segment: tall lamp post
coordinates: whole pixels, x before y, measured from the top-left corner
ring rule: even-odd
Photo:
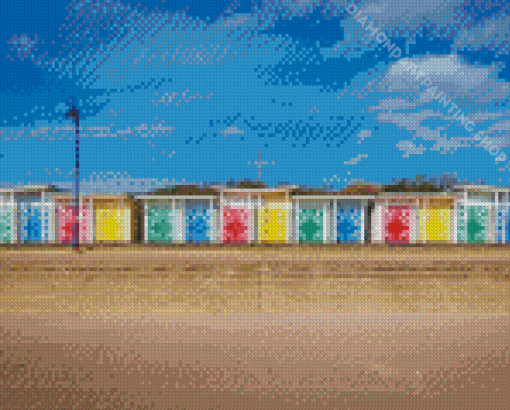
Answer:
[[[79,250],[79,234],[80,230],[79,223],[79,156],[79,110],[74,105],[65,115],[71,119],[75,124],[75,184],[73,206],[73,214],[72,237],[72,243],[73,249]]]

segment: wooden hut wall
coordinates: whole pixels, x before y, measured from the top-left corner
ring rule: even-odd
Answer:
[[[498,243],[510,243],[510,192],[506,191],[502,192],[499,192],[496,197],[498,202],[495,205],[496,212],[495,219],[495,241]]]
[[[419,213],[419,199],[415,198],[407,198],[401,196],[394,198],[390,198],[385,201],[385,207],[383,215],[384,243],[402,244],[415,243],[418,241]]]
[[[458,206],[457,221],[457,238],[459,243],[487,243],[496,241],[496,208],[495,197],[496,193],[488,192],[466,192]]]

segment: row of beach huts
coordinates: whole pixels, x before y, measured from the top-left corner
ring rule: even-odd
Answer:
[[[81,244],[107,243],[150,243],[159,244],[196,243],[267,244],[290,243],[391,243],[396,244],[431,243],[510,243],[510,188],[490,186],[461,185],[445,192],[389,192],[369,186],[349,187],[340,192],[314,189],[304,189],[297,186],[250,186],[180,186],[139,194],[97,194],[80,196],[79,216]],[[59,244],[71,243],[74,220],[72,193],[60,191],[52,186],[20,186],[13,188],[0,190],[0,244],[30,243]]]

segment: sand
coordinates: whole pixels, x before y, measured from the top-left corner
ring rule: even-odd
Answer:
[[[507,409],[510,401],[510,288],[508,251],[504,248],[456,249],[345,247],[341,251],[308,249],[178,249],[150,251],[142,249],[104,249],[75,254],[67,250],[0,250],[0,408],[10,409],[293,409],[297,408],[346,409]]]

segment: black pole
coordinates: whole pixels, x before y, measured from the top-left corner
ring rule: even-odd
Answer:
[[[72,243],[73,249],[79,250],[79,234],[80,230],[79,221],[79,195],[80,191],[79,182],[79,110],[74,105],[66,114],[66,116],[71,118],[75,123],[75,184],[73,206],[73,216],[72,237]]]

